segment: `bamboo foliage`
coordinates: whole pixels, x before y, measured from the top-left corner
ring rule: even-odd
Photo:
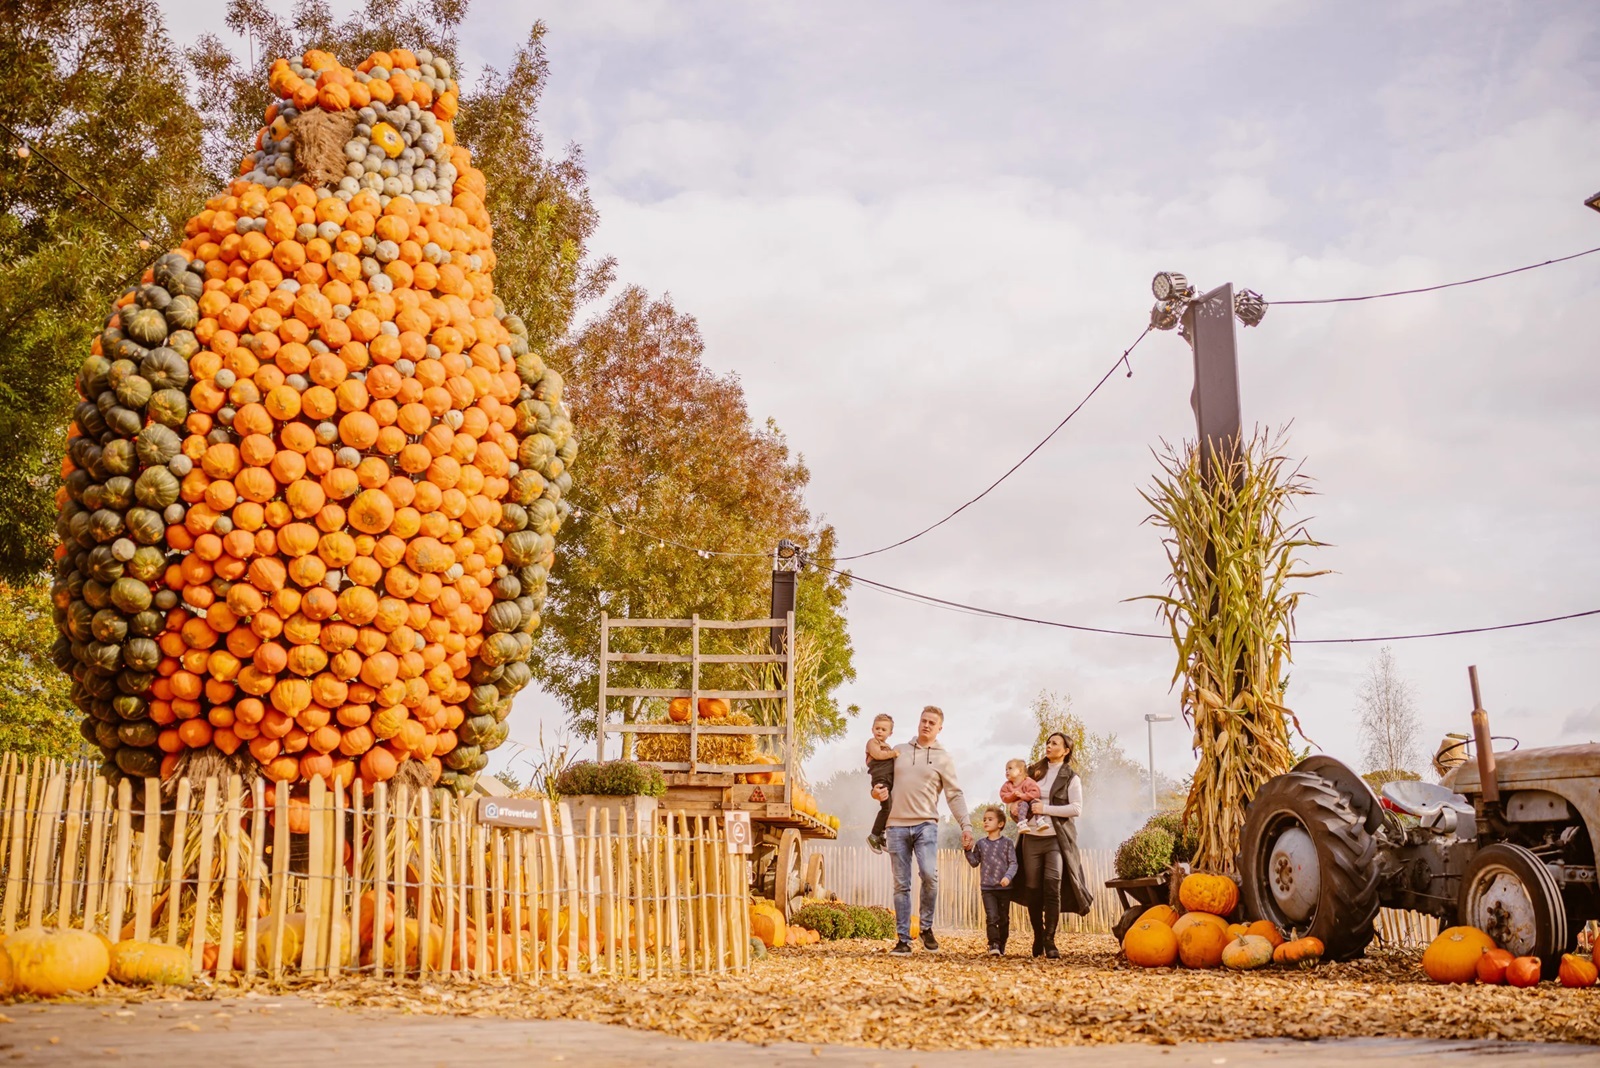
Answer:
[[[1161,530],[1171,572],[1165,593],[1148,596],[1169,628],[1177,653],[1173,682],[1181,682],[1181,709],[1194,731],[1193,745],[1199,759],[1184,812],[1198,828],[1197,869],[1233,873],[1246,806],[1261,784],[1291,767],[1290,727],[1299,732],[1299,723],[1283,698],[1296,608],[1303,593],[1295,584],[1328,572],[1305,569],[1300,553],[1319,544],[1291,514],[1301,498],[1311,495],[1310,481],[1284,453],[1287,432],[1258,429],[1244,446],[1207,456],[1192,442],[1179,449],[1167,444],[1156,456],[1160,470],[1152,488],[1141,494],[1153,510],[1147,521]]]
[[[181,782],[169,802],[151,780],[110,786],[87,765],[8,755],[0,756],[0,935],[30,924],[95,931],[113,940],[146,939],[189,948],[196,971],[244,981],[356,971],[378,976],[429,974],[534,978],[586,973],[633,977],[744,972],[749,967],[748,863],[730,854],[722,820],[701,816],[591,812],[577,822],[564,803],[530,802],[543,813],[540,829],[509,828],[478,821],[476,805],[439,791],[377,788],[371,797],[313,783],[308,802],[232,778]]]

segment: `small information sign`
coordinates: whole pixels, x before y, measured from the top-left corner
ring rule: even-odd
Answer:
[[[748,812],[740,810],[732,810],[724,812],[728,850],[730,854],[748,854],[753,852],[753,833]]]
[[[477,821],[483,825],[522,829],[544,829],[543,806],[538,800],[492,797],[480,797],[477,803]]]

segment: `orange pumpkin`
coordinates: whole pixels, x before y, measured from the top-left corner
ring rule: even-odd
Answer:
[[[1165,924],[1170,927],[1174,925],[1179,918],[1179,914],[1171,906],[1164,904],[1157,904],[1145,910],[1140,916],[1140,920],[1154,920]]]
[[[1125,934],[1122,945],[1124,954],[1130,962],[1141,967],[1169,967],[1179,956],[1179,941],[1171,926],[1158,919],[1142,918]]]
[[[1313,966],[1320,961],[1325,950],[1324,944],[1318,939],[1311,936],[1284,942],[1273,951],[1273,962],[1283,964],[1296,964],[1305,967]]]
[[[1229,916],[1238,905],[1238,886],[1231,878],[1221,875],[1197,872],[1186,876],[1179,886],[1179,900],[1184,908],[1192,912],[1198,911],[1220,916]]]
[[[1563,987],[1574,988],[1583,988],[1594,986],[1600,976],[1593,961],[1573,953],[1563,954],[1559,965],[1558,980]]]
[[[1179,958],[1187,968],[1211,968],[1222,964],[1223,953],[1229,943],[1225,925],[1198,922],[1186,926],[1181,930],[1175,925],[1174,930],[1177,940]]]
[[[1506,968],[1506,979],[1508,984],[1515,987],[1524,988],[1536,986],[1542,980],[1543,963],[1538,957],[1521,956],[1514,959]]]
[[[1490,985],[1501,985],[1505,983],[1506,971],[1514,959],[1514,955],[1505,949],[1493,948],[1482,953],[1478,958],[1475,969],[1478,982]]]
[[[1456,926],[1442,931],[1433,941],[1424,953],[1422,962],[1423,970],[1437,983],[1471,983],[1477,980],[1479,958],[1487,951],[1496,948],[1491,938],[1481,930],[1467,926]]]

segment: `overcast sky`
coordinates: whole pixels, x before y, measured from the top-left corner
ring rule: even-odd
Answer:
[[[1228,281],[1280,300],[1352,295],[1469,277],[1600,246],[1600,218],[1580,202],[1600,187],[1600,9],[1591,3],[1173,3],[776,5],[476,1],[463,34],[463,67],[504,66],[534,17],[547,21],[551,77],[541,114],[549,146],[581,145],[602,221],[593,249],[617,256],[619,282],[641,284],[699,319],[711,367],[740,374],[755,418],[774,417],[813,470],[810,506],[838,527],[844,553],[883,545],[925,525],[990,482],[1055,424],[1145,326],[1157,269],[1183,270],[1204,289]],[[1297,622],[1305,639],[1501,624],[1599,607],[1600,346],[1596,331],[1597,256],[1445,293],[1334,307],[1277,308],[1239,339],[1245,420],[1293,427],[1290,447],[1317,481],[1310,531],[1329,545],[1310,560],[1337,573],[1312,581]],[[1190,352],[1176,333],[1153,334],[1067,429],[994,495],[930,537],[858,565],[865,577],[967,603],[1057,620],[1149,631],[1151,608],[1124,599],[1162,589],[1166,562],[1138,492],[1153,474],[1152,447],[1192,434]],[[1091,729],[1115,732],[1142,762],[1145,713],[1176,713],[1171,644],[1073,633],[937,610],[857,586],[848,603],[859,678],[842,696],[908,725],[925,702],[948,711],[946,733],[973,801],[995,792],[1004,760],[1028,747],[1028,700],[1042,688],[1067,693]],[[1534,745],[1600,740],[1600,617],[1519,631],[1393,645],[1400,670],[1416,689],[1426,748],[1468,724],[1467,664],[1477,663],[1495,730]],[[1377,646],[1298,646],[1289,698],[1310,738],[1336,757],[1359,761],[1355,692]],[[552,700],[530,691],[513,714],[513,739],[530,743],[560,720]],[[1172,776],[1192,769],[1188,731],[1178,722],[1156,725],[1156,766]],[[866,721],[812,761],[813,779],[859,762]],[[177,35],[220,29],[220,4],[171,1]]]

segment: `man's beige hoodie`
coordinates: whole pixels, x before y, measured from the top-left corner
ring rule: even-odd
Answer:
[[[887,825],[891,827],[905,827],[938,820],[937,804],[941,792],[945,796],[954,820],[966,829],[969,810],[957,781],[953,760],[948,752],[936,742],[931,747],[924,747],[913,741],[896,746],[894,781],[891,793],[892,803]]]

